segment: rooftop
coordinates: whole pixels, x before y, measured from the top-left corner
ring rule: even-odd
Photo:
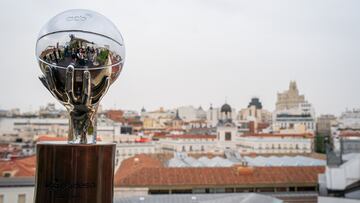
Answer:
[[[7,176],[14,177],[34,177],[35,175],[36,158],[35,155],[34,156],[30,156],[25,158],[17,159],[9,161],[0,161],[0,175],[3,177]]]
[[[309,133],[294,134],[274,133],[256,133],[254,134],[245,134],[244,137],[278,137],[285,138],[283,137],[290,138],[313,138],[314,136],[313,134]]]
[[[318,174],[323,173],[325,169],[323,166],[304,166],[256,167],[245,167],[236,165],[233,167],[213,167],[209,168],[203,167],[194,168],[190,167],[172,168],[165,168],[159,159],[145,155],[140,155],[124,160],[115,175],[115,187],[161,187],[168,186],[177,187],[190,186],[194,187],[213,186],[235,186],[239,187],[260,186],[269,186],[302,185],[317,185]]]
[[[210,158],[206,156],[203,156],[196,158],[188,156],[184,153],[176,153],[174,157],[167,161],[167,166],[170,167],[231,167],[235,165],[241,165],[245,164],[249,166],[326,166],[326,161],[322,159],[298,155],[294,156],[273,156],[254,156],[256,157],[248,156],[242,156],[238,153],[233,153],[225,152],[226,158],[217,156]]]
[[[343,130],[345,131],[341,131],[340,134],[341,137],[360,137],[360,131],[352,130]]]

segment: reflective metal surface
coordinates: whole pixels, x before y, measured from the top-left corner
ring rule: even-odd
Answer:
[[[54,17],[43,27],[38,38],[36,48],[36,56],[38,60],[40,68],[43,74],[40,79],[43,84],[52,94],[57,99],[65,106],[69,113],[69,132],[68,139],[69,143],[96,143],[96,138],[94,133],[94,119],[99,103],[111,84],[118,78],[123,66],[125,54],[125,50],[122,37],[118,30],[110,21],[100,14],[87,10],[68,10]],[[87,135],[94,135],[91,139],[87,140]]]

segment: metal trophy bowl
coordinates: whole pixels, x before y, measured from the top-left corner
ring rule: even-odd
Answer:
[[[102,15],[93,11],[77,9],[63,12],[52,18],[41,30],[36,45],[36,55],[42,74],[40,79],[43,84],[58,101],[65,106],[69,114],[68,142],[42,143],[37,143],[37,166],[35,202],[112,202],[114,160],[115,144],[96,143],[96,133],[94,133],[94,121],[99,103],[111,85],[118,77],[123,67],[125,50],[122,36],[113,23]],[[103,189],[111,190],[111,194]]]

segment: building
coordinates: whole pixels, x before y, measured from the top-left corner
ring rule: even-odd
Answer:
[[[296,108],[280,110],[276,110],[273,114],[273,118],[272,127],[274,132],[285,133],[311,133],[315,134],[316,130],[316,122],[315,111],[311,104],[307,102],[299,103]]]
[[[316,127],[317,135],[324,136],[330,136],[331,134],[331,126],[335,124],[336,124],[337,118],[333,115],[321,115],[321,116],[317,118]]]
[[[3,203],[33,203],[34,187],[35,181],[34,177],[18,177],[16,178],[0,178],[0,202]]]
[[[177,109],[178,113],[180,118],[184,121],[187,122],[199,120],[205,120],[206,118],[206,112],[202,109],[201,105],[199,108],[195,108],[192,106],[183,106],[178,108]]]
[[[121,131],[124,126],[120,123],[116,122],[111,119],[104,117],[98,117],[97,120],[96,124],[96,128],[97,136],[101,138],[101,140],[105,141],[112,142],[114,141],[116,136],[120,136],[122,133]]]
[[[247,108],[241,109],[238,114],[237,119],[238,120],[254,121],[258,123],[270,123],[272,119],[271,112],[268,111],[262,108],[262,105],[259,99],[260,98],[253,97],[255,98],[252,98]]]
[[[347,110],[341,114],[341,115],[339,118],[339,124],[341,128],[351,128],[360,129],[360,109],[355,109],[351,110]]]
[[[12,203],[16,202],[21,203],[29,203],[33,202],[35,174],[35,156],[32,156],[24,158],[8,161],[0,161],[0,175],[2,176],[0,179],[0,202],[7,203]]]
[[[121,110],[106,110],[108,111],[104,112],[105,117],[106,117],[116,122],[124,122],[124,112]],[[102,116],[100,115],[99,115],[100,117]]]
[[[296,84],[296,81],[290,81],[289,89],[285,91],[282,93],[278,93],[277,96],[276,109],[277,111],[282,110],[297,108],[299,104],[305,102],[305,98],[304,95],[300,95]]]
[[[12,142],[19,140],[25,142],[33,140],[35,135],[51,134],[60,136],[67,135],[68,129],[68,122],[69,122],[67,118],[28,118],[21,117],[17,118],[0,118],[0,135],[3,135],[3,141]]]
[[[139,116],[139,113],[137,111],[131,110],[124,110],[123,113],[123,117],[126,118],[130,118]]]
[[[290,167],[286,166],[274,167],[257,167],[241,166],[237,165],[232,167],[212,167],[208,168],[200,167],[196,168],[192,167],[178,167],[174,168],[165,166],[160,159],[154,156],[143,155],[139,155],[123,161],[116,173],[114,182],[115,186],[115,196],[143,196],[161,194],[196,194],[219,193],[246,193],[250,192],[263,193],[270,193],[279,199],[284,198],[283,194],[286,193],[286,197],[296,197],[300,199],[306,196],[316,200],[317,193],[318,175],[324,172],[324,167],[320,166],[304,166]]]
[[[334,148],[335,151],[343,153],[360,153],[360,129],[342,129],[338,128],[333,133],[333,139],[332,141]]]
[[[67,112],[65,110],[61,110],[57,109],[56,108],[54,103],[48,103],[47,106],[43,107],[41,107],[38,113],[39,113],[39,117],[44,118],[65,118],[67,116]]]
[[[340,158],[340,162],[336,163],[328,161],[328,165],[326,167],[325,172],[319,175],[319,203],[345,202],[354,203],[360,201],[360,153],[340,153],[338,158]],[[328,158],[332,152],[328,149]]]
[[[176,115],[176,113],[172,111],[165,111],[162,107],[158,110],[149,112],[145,112],[145,111],[141,113],[141,121],[143,121],[143,131],[146,132],[161,132],[166,130],[166,128],[171,126],[171,122]]]
[[[175,117],[171,120],[171,129],[174,130],[181,130],[179,131],[183,130],[184,121],[180,118],[179,112],[177,109]]]
[[[207,112],[206,120],[207,122],[207,127],[212,128],[217,126],[219,121],[220,120],[222,115],[221,110],[221,108],[213,108],[213,107],[211,104],[210,107],[208,111]],[[231,108],[231,112],[234,112],[231,114],[231,118],[234,122],[235,121],[237,116],[235,112],[237,111],[235,109],[230,107]]]
[[[164,164],[168,167],[232,167],[238,165],[255,167],[264,166],[326,166],[325,156],[318,156],[312,155],[308,156],[292,155],[279,155],[265,156],[250,154],[252,155],[241,155],[239,152],[231,150],[226,150],[224,155],[208,154],[197,155],[193,154],[181,153],[174,153],[174,157],[170,159]]]
[[[163,152],[167,153],[172,152],[178,152],[199,153],[203,153],[216,152],[217,148],[216,136],[212,135],[200,135],[184,134],[181,134],[177,135],[168,135],[162,136],[159,140],[159,144],[162,151]]]
[[[315,111],[311,104],[305,100],[304,95],[300,95],[295,81],[291,81],[288,89],[282,93],[278,93],[277,97],[276,108],[273,114],[272,125],[273,131],[281,133],[316,133],[316,122]]]
[[[258,154],[296,154],[313,153],[313,141],[314,136],[311,134],[277,134],[261,133],[259,134],[255,134],[245,135],[238,138],[237,146],[240,153],[245,154],[249,154],[253,153]]]
[[[233,194],[195,194],[197,195],[192,194],[170,195],[158,195],[130,197],[115,197],[114,203],[138,203],[139,201],[143,201],[147,203],[157,203],[162,202],[171,203],[169,202],[184,203],[194,202],[201,203],[236,203],[252,203],[256,202],[257,203],[261,202],[272,203],[282,203],[283,201],[279,199],[269,196],[253,193],[245,193],[239,194],[235,193]]]
[[[160,150],[158,146],[153,142],[148,142],[150,141],[144,142],[140,142],[136,140],[140,140],[139,138],[135,139],[135,140],[127,142],[121,142],[116,144],[115,167],[116,170],[120,165],[123,160],[137,155],[140,154],[152,154],[159,153]]]
[[[234,149],[235,147],[235,142],[233,142],[237,139],[238,135],[238,129],[234,122],[233,121],[233,114],[231,106],[229,104],[225,103],[221,108],[220,113],[220,118],[219,118],[216,130],[217,139],[218,143],[218,146],[224,149]]]

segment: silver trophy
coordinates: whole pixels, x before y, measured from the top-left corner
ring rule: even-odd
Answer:
[[[43,74],[40,79],[44,86],[50,91],[53,96],[65,106],[69,114],[69,125],[68,142],[84,144],[89,143],[96,143],[96,133],[94,133],[94,121],[99,103],[107,91],[109,87],[118,77],[123,67],[125,54],[125,49],[122,36],[113,23],[101,14],[92,11],[76,9],[78,10],[69,10],[59,14],[52,18],[42,29],[37,40],[36,49],[36,56],[38,60],[40,68]]]

